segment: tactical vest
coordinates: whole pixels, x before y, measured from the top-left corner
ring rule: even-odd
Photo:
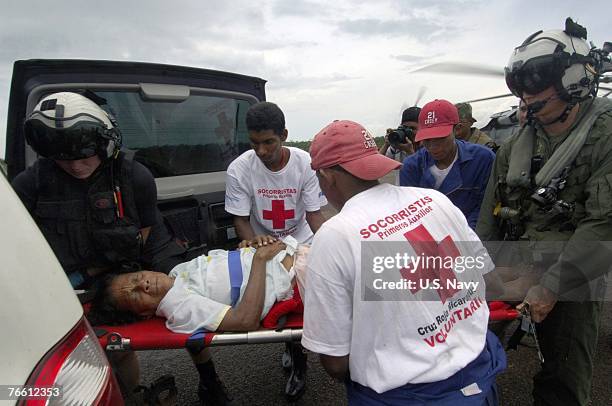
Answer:
[[[578,132],[584,132],[588,134],[584,144],[572,164],[564,189],[559,192],[558,199],[575,204],[575,209],[565,217],[561,216],[553,220],[550,215],[545,213],[532,201],[531,197],[536,187],[511,187],[505,182],[506,174],[501,175],[499,180],[498,201],[503,202],[505,206],[515,209],[520,213],[522,227],[520,239],[531,241],[564,241],[569,239],[573,233],[579,221],[586,216],[585,203],[586,198],[585,191],[586,183],[591,175],[591,165],[590,158],[593,152],[594,145],[600,138],[591,131],[596,120],[603,114],[610,111],[598,112],[591,109],[584,112],[575,128],[570,131],[569,137],[576,137]],[[536,139],[533,146],[533,151],[528,155],[541,154],[547,162],[554,152],[543,149],[543,141],[540,134]],[[517,146],[515,142],[513,149]],[[512,223],[507,221],[507,225]],[[567,137],[564,142],[568,141]]]
[[[104,161],[101,166],[88,180],[78,180],[65,172],[50,159],[41,159],[36,164],[38,198],[34,212],[37,223],[60,262],[67,273],[91,267],[111,267],[130,262],[138,261],[141,251],[140,222],[135,202],[132,184],[132,175],[133,161],[120,154],[117,159]],[[114,185],[119,187],[124,213],[119,219],[116,197],[113,191],[112,171],[114,174]]]

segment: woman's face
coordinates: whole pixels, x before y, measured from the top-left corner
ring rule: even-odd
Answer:
[[[173,285],[174,279],[160,272],[146,271],[140,271],[140,272],[121,274],[114,278],[109,288],[109,293],[118,310],[129,311],[140,316],[147,317],[153,316],[160,302]]]

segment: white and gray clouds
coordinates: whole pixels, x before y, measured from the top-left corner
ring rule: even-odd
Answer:
[[[414,69],[428,64],[448,61],[473,63],[502,68],[512,49],[531,33],[539,29],[562,28],[566,16],[572,16],[589,29],[589,38],[599,45],[609,39],[607,1],[590,2],[588,7],[576,1],[442,0],[426,2],[391,0],[377,2],[340,0],[333,2],[314,0],[282,0],[255,2],[239,0],[229,2],[224,0],[126,1],[107,0],[103,2],[69,0],[52,2],[24,0],[20,2],[3,2],[0,17],[0,152],[4,154],[4,136],[12,65],[15,60],[34,58],[76,58],[147,61],[230,71],[267,79],[267,99],[278,103],[285,112],[291,140],[309,139],[332,119],[352,119],[360,122],[376,134],[382,134],[385,128],[398,124],[402,106],[412,104],[423,85],[427,89],[421,104],[436,98],[445,98],[455,102],[508,92],[502,77],[412,73]],[[513,100],[474,104],[474,113],[483,125],[488,115],[511,104]]]

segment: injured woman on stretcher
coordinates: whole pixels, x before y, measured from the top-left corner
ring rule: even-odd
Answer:
[[[144,271],[108,276],[101,285],[91,311],[103,324],[121,324],[156,315],[165,318],[167,329],[177,333],[191,333],[200,329],[211,331],[249,331],[256,330],[275,302],[286,301],[293,298],[296,275],[302,280],[309,245],[299,244],[293,237],[286,237],[281,241],[269,236],[259,236],[250,241],[243,241],[235,251],[215,250],[178,265],[167,275],[158,272]]]

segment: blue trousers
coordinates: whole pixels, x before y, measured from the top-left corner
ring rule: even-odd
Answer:
[[[394,405],[417,406],[498,406],[497,388],[495,384],[495,376],[504,370],[507,365],[505,352],[496,336],[488,330],[485,348],[479,356],[465,367],[447,379],[438,382],[419,384],[407,384],[380,394],[369,388],[352,381],[347,382],[347,396],[349,405],[354,406]],[[461,389],[475,382],[482,392],[471,396],[465,396],[461,391]]]

